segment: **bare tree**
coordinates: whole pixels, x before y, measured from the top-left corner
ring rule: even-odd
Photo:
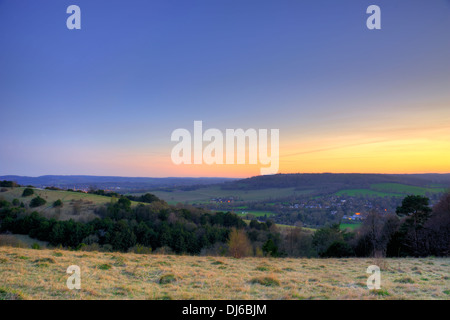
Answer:
[[[228,242],[228,246],[229,254],[235,258],[239,258],[251,255],[252,251],[252,247],[250,242],[244,230],[240,230],[233,228],[230,233]]]

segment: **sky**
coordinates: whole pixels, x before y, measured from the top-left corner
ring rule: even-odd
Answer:
[[[248,177],[260,174],[261,164],[173,164],[170,154],[176,143],[170,140],[176,128],[184,128],[193,132],[194,121],[202,121],[204,129],[279,129],[279,172],[444,173],[450,172],[450,2],[446,0],[152,0],[110,1],[96,0],[0,0],[0,175],[97,175],[163,177]],[[366,25],[368,5],[377,4],[381,10],[381,30],[369,30]],[[81,8],[81,29],[68,30],[66,8],[74,4]]]

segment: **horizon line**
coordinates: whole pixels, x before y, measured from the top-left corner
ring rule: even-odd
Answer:
[[[103,177],[124,178],[128,178],[169,179],[232,179],[244,179],[263,176],[283,175],[306,174],[350,174],[383,175],[426,175],[430,174],[437,175],[445,175],[450,174],[450,172],[441,173],[435,172],[406,173],[378,173],[356,172],[286,172],[284,173],[279,173],[267,175],[257,175],[242,177],[232,177],[210,176],[166,176],[162,177],[142,176],[132,176],[110,175],[101,175],[79,174],[47,174],[35,176],[27,175],[6,174],[0,175],[0,177],[9,177],[7,176],[26,178],[39,178],[49,176],[58,176],[71,177],[75,176],[94,177]]]

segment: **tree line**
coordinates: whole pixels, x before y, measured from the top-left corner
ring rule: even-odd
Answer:
[[[88,222],[80,222],[71,220],[59,221],[53,218],[47,218],[22,206],[18,205],[18,201],[11,203],[5,200],[0,200],[0,232],[8,232],[27,235],[42,241],[47,241],[50,245],[82,250],[148,252],[155,251],[172,252],[178,254],[196,254],[231,255],[236,257],[269,255],[276,257],[357,257],[380,256],[393,257],[434,255],[439,256],[448,256],[450,249],[450,193],[446,193],[432,209],[429,205],[429,199],[423,196],[412,195],[405,197],[395,214],[373,211],[366,216],[361,227],[352,231],[341,229],[339,223],[324,226],[314,232],[300,227],[286,228],[277,227],[271,220],[260,222],[254,219],[247,223],[234,213],[228,212],[213,212],[205,209],[184,205],[172,206],[150,194],[140,196],[144,202],[132,207],[130,198],[122,196],[114,202],[96,208],[97,218]]]
[[[155,201],[150,204],[140,204],[131,208],[131,202],[127,197],[122,197],[116,202],[97,208],[96,212],[99,217],[88,222],[80,222],[72,220],[60,221],[53,218],[47,218],[35,211],[30,213],[26,208],[12,204],[5,200],[0,200],[0,232],[9,232],[17,234],[25,234],[42,241],[47,241],[50,245],[74,249],[114,251],[131,251],[142,250],[148,252],[162,249],[166,252],[193,254],[199,254],[203,251],[215,254],[227,254],[230,235],[233,230],[245,231],[250,233],[253,240],[251,244],[251,255],[259,245],[258,241],[264,241],[274,236],[269,229],[271,223],[261,223],[254,221],[249,226],[235,214],[230,212],[208,212],[200,209],[170,206],[166,203],[161,201]]]

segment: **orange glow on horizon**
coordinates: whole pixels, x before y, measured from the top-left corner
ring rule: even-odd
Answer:
[[[357,173],[402,174],[425,173],[450,173],[450,128],[440,128],[423,129],[397,135],[390,133],[385,136],[359,132],[343,133],[341,135],[323,134],[319,136],[310,136],[303,139],[297,136],[280,135],[280,146],[279,173]],[[78,154],[84,154],[83,159],[71,160],[74,164],[82,166],[87,174],[100,175],[114,175],[144,177],[219,177],[244,178],[261,175],[261,167],[269,167],[258,164],[254,165],[229,165],[185,164],[177,165],[173,164],[170,157],[171,145],[167,145],[163,150],[148,150],[132,149],[120,152],[112,148],[105,148],[100,154],[97,149],[85,150],[73,150]],[[90,173],[89,168],[102,168]]]

